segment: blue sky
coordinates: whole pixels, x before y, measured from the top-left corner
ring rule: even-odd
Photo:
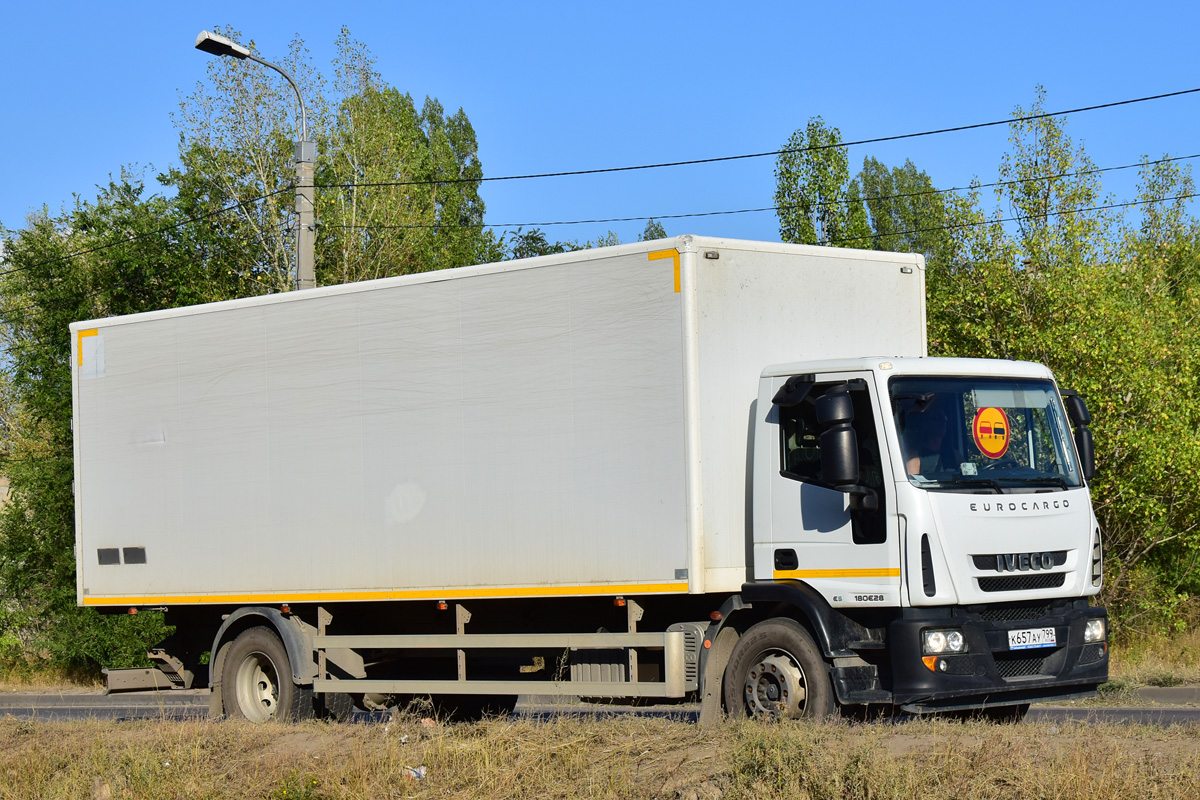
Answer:
[[[1049,109],[1063,109],[1200,86],[1195,54],[1200,4],[1192,3],[665,3],[281,3],[259,0],[253,3],[9,3],[0,17],[7,32],[0,54],[0,101],[5,123],[0,129],[0,224],[19,229],[28,211],[46,204],[54,212],[132,163],[146,168],[149,176],[175,162],[178,136],[169,117],[180,97],[204,77],[206,55],[192,49],[198,31],[220,25],[241,29],[267,59],[282,58],[295,34],[305,39],[317,68],[326,69],[342,24],[373,51],[384,80],[419,99],[434,95],[449,109],[463,107],[476,129],[486,176],[670,161],[777,149],[812,115],[820,114],[849,140],[993,120],[1031,102],[1037,83],[1047,87]],[[763,159],[611,175],[484,184],[488,222],[504,223],[689,213],[772,205],[773,159]],[[1135,162],[1139,157],[1199,153],[1200,94],[1072,116],[1068,128],[1100,167]],[[868,154],[894,165],[910,158],[942,187],[994,179],[1008,131],[997,128],[851,149],[852,167]],[[667,232],[777,240],[777,219],[770,213],[664,221]],[[548,227],[550,238],[586,240],[612,229],[625,241],[635,239],[644,222]],[[1131,173],[1104,175],[1105,188],[1118,202],[1133,196]]]

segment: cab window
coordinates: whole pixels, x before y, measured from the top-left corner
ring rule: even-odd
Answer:
[[[799,404],[779,407],[781,474],[786,478],[829,488],[836,488],[822,481],[821,470],[820,435],[823,429],[817,420],[814,402],[832,388],[842,383],[815,383]],[[864,390],[850,392],[854,410],[853,428],[857,438],[859,465],[859,484],[875,491],[879,507],[873,511],[858,511],[851,515],[854,526],[854,542],[859,543],[878,543],[886,540],[885,513],[885,498],[882,459],[869,392]]]

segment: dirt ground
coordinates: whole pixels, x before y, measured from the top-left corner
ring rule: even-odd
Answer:
[[[283,798],[533,797],[726,798],[795,797],[921,797],[1200,798],[1200,726],[1165,728],[1088,723],[1002,725],[938,720],[861,724],[846,722],[772,725],[729,723],[708,727],[662,718],[558,718],[547,721],[506,719],[452,725],[398,714],[376,725],[318,723],[284,726],[255,726],[230,722],[166,721],[41,723],[0,717],[0,798]]]

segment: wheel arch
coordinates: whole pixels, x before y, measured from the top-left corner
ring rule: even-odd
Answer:
[[[230,643],[241,633],[253,627],[262,626],[264,622],[273,628],[282,641],[289,660],[294,684],[311,685],[316,675],[316,665],[312,657],[312,643],[298,619],[271,607],[244,607],[236,610],[226,618],[214,636],[209,667],[209,685],[219,694],[224,661]]]
[[[870,630],[832,607],[818,591],[802,581],[760,582],[743,584],[740,601],[721,621],[722,625],[734,625],[741,633],[754,624],[775,617],[791,618],[807,629],[818,645],[824,657],[828,659],[854,657],[856,653],[852,646],[856,642],[875,638]]]

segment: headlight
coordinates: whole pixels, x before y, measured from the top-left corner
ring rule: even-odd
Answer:
[[[1092,619],[1087,621],[1084,633],[1084,641],[1088,643],[1104,641],[1106,637],[1106,627],[1105,620],[1101,619]]]
[[[948,653],[962,653],[967,651],[966,643],[961,630],[928,630],[923,632],[923,652],[927,655],[934,655]]]

